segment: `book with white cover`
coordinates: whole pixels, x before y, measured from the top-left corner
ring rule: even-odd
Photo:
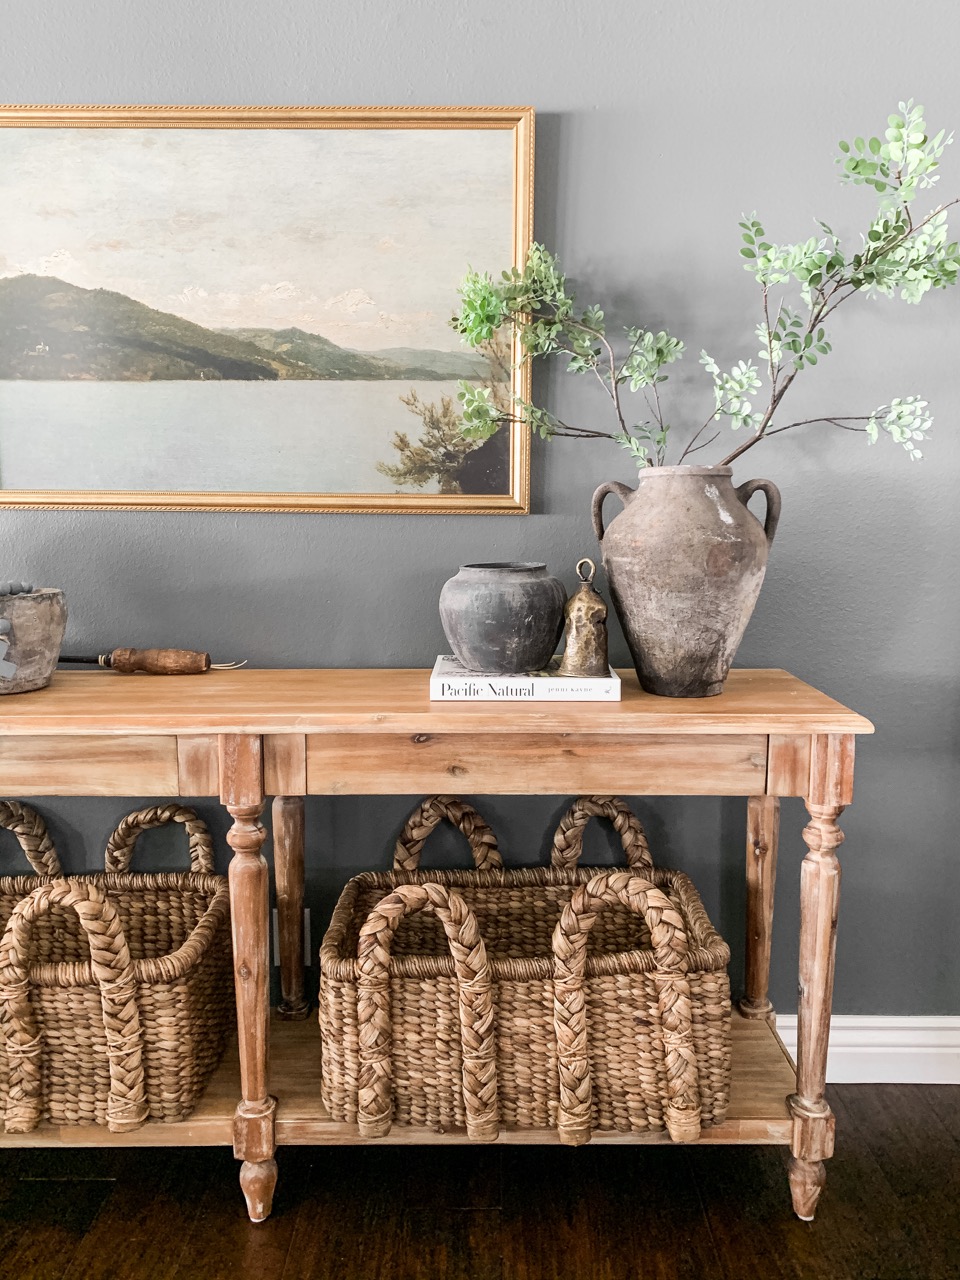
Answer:
[[[488,674],[469,671],[453,655],[441,655],[437,659],[430,678],[430,699],[440,701],[583,701],[612,702],[621,700],[621,684],[619,676],[611,668],[607,677],[572,677],[558,674],[562,657],[556,655],[545,670],[514,675]]]

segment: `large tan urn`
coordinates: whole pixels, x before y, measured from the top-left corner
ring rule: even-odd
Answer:
[[[729,467],[674,466],[645,469],[636,490],[616,481],[600,485],[593,497],[593,523],[600,544],[611,593],[643,690],[672,697],[705,697],[719,694],[758,597],[780,512],[780,491],[768,480],[752,480],[734,488]],[[755,491],[763,489],[767,499],[766,521],[762,526],[745,505]],[[616,494],[625,506],[605,530],[601,508],[608,493]]]

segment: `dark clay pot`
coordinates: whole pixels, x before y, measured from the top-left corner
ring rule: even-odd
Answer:
[[[734,488],[729,467],[676,466],[645,469],[635,492],[617,481],[601,485],[593,497],[593,518],[614,603],[643,689],[648,692],[671,697],[704,697],[719,694],[757,600],[780,513],[780,495],[775,485],[765,480],[752,480]],[[621,499],[625,508],[604,531],[601,505],[611,491]],[[745,505],[756,490],[763,490],[767,499],[766,521],[763,527]]]
[[[566,593],[560,581],[548,575],[545,564],[527,563],[464,564],[456,575],[445,583],[440,595],[440,614],[445,634],[456,657],[469,670],[494,674],[510,674],[543,669],[555,652],[562,630]]]

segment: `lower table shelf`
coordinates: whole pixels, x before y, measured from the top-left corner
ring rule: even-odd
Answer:
[[[762,1143],[782,1144],[790,1141],[792,1123],[787,1113],[786,1096],[795,1090],[794,1065],[772,1026],[763,1020],[750,1020],[732,1014],[732,1089],[728,1116],[723,1124],[704,1130],[700,1142],[709,1144]],[[361,1145],[355,1127],[330,1120],[320,1100],[319,1033],[314,1019],[302,1022],[273,1021],[271,1027],[271,1089],[278,1098],[277,1145]],[[124,1146],[134,1147],[232,1145],[233,1117],[240,1094],[239,1071],[235,1048],[230,1048],[191,1119],[173,1124],[150,1124],[127,1134],[113,1134],[101,1127],[58,1127],[45,1123],[29,1134],[0,1134],[0,1148],[29,1147]],[[397,1127],[381,1143],[412,1145],[466,1143],[466,1132]],[[594,1144],[670,1143],[666,1133],[637,1134],[595,1132]],[[554,1130],[503,1130],[498,1141],[516,1144],[550,1144],[558,1141]]]

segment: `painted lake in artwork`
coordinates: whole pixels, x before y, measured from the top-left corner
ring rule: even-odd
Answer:
[[[418,437],[423,424],[399,399],[414,390],[425,402],[439,402],[442,396],[456,397],[457,382],[283,380],[279,381],[199,381],[129,382],[0,381],[0,486],[5,489],[115,489],[332,493],[392,492],[393,486],[375,469],[378,462],[396,463],[398,455],[390,443],[397,430]],[[433,483],[418,492],[439,492]]]

